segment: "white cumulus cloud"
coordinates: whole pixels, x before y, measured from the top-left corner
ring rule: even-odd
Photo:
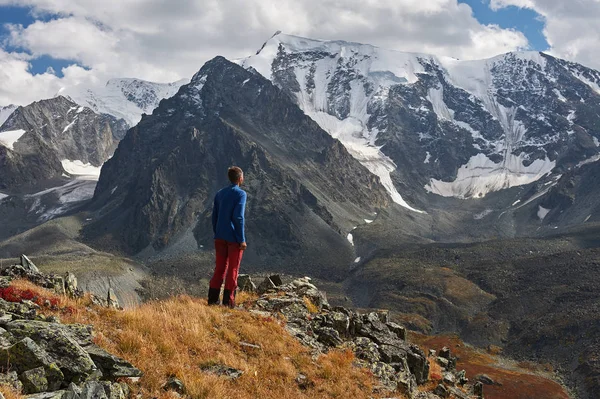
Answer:
[[[15,24],[7,26],[9,33],[4,44],[21,49],[21,53],[3,51],[0,56],[2,83],[0,87],[0,103],[12,102],[22,104],[53,95],[62,86],[86,82],[102,82],[113,77],[133,77],[164,82],[192,76],[207,60],[219,54],[233,59],[254,53],[276,30],[312,38],[349,40],[400,50],[451,56],[464,59],[483,58],[505,52],[527,47],[528,41],[521,32],[492,25],[483,25],[474,18],[470,7],[453,0],[193,0],[185,1],[153,0],[0,0],[0,5],[31,7],[33,15],[46,17],[26,26]],[[63,70],[64,78],[59,78],[49,72],[32,76],[27,57],[38,57],[43,55],[70,60],[84,67],[73,66]]]

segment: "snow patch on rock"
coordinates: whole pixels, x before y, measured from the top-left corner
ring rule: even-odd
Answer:
[[[101,167],[94,166],[89,163],[84,163],[79,160],[69,160],[65,159],[60,161],[64,170],[71,175],[76,176],[81,179],[86,180],[98,180],[101,172]]]
[[[14,144],[27,132],[22,129],[15,130],[0,132],[0,144],[14,151]]]
[[[544,219],[551,210],[552,209],[547,209],[539,205],[537,215],[540,220],[544,220]]]
[[[507,188],[528,184],[536,181],[553,170],[555,166],[555,162],[548,159],[536,160],[528,166],[523,165],[525,158],[523,154],[516,156],[509,153],[504,160],[499,163],[495,163],[482,153],[471,157],[469,161],[458,170],[457,177],[454,181],[448,182],[432,179],[425,187],[426,191],[446,197],[473,198],[481,198],[491,192]]]

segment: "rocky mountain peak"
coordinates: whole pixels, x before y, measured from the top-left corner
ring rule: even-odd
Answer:
[[[353,260],[351,245],[345,237],[351,229],[389,201],[378,179],[351,157],[348,152],[309,118],[281,91],[264,78],[218,56],[207,63],[174,97],[162,101],[157,109],[129,131],[112,158],[104,165],[94,198],[94,207],[107,216],[89,226],[91,239],[99,239],[98,232],[114,231],[128,251],[137,252],[148,246],[161,250],[177,242],[186,231],[192,233],[197,245],[208,245],[212,238],[209,219],[213,194],[226,183],[225,172],[232,163],[240,166],[246,171],[247,183],[245,187],[249,194],[248,227],[255,249],[249,250],[247,258],[256,262],[264,262],[264,250],[275,256],[287,258],[300,253],[316,260],[331,259],[332,266]],[[334,259],[328,254],[314,253],[320,239],[328,239],[340,252]],[[292,267],[299,267],[297,257]]]

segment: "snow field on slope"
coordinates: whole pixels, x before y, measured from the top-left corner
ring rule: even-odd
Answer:
[[[10,105],[5,107],[0,106],[0,128],[4,123],[16,109],[18,107]]]
[[[426,191],[446,197],[473,198],[481,198],[491,192],[503,189],[535,182],[552,171],[556,165],[554,161],[537,159],[527,167],[522,164],[526,157],[522,154],[517,156],[507,152],[504,160],[499,163],[495,163],[483,154],[478,154],[470,158],[467,164],[459,168],[456,179],[451,182],[444,182],[433,178],[425,187]]]
[[[19,129],[18,130],[6,131],[0,132],[0,144],[14,151],[14,145],[26,132],[25,130]]]
[[[88,163],[84,163],[79,160],[69,160],[65,159],[60,161],[64,170],[71,175],[76,176],[80,179],[85,180],[98,180],[101,172],[101,167],[96,167]]]

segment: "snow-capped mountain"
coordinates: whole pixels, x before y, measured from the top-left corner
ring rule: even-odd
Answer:
[[[0,106],[0,127],[4,123],[13,112],[17,109],[17,105],[9,105],[7,106]]]
[[[533,182],[550,173],[557,173],[597,154],[600,136],[600,72],[537,52],[518,52],[478,61],[463,61],[430,55],[398,52],[358,43],[314,40],[278,33],[265,43],[256,55],[238,61],[242,66],[255,70],[284,90],[325,130],[341,141],[354,156],[379,177],[395,202],[413,210],[423,204],[424,192],[461,198],[482,197],[493,191]],[[414,200],[406,202],[406,194]]]
[[[182,85],[188,83],[187,79],[165,84],[150,82],[138,79],[120,78],[109,80],[104,87],[92,88],[75,86],[61,89],[57,95],[62,95],[81,105],[88,107],[98,113],[111,115],[119,119],[124,119],[131,128],[139,122],[143,113],[151,114],[162,99],[172,97]]]

